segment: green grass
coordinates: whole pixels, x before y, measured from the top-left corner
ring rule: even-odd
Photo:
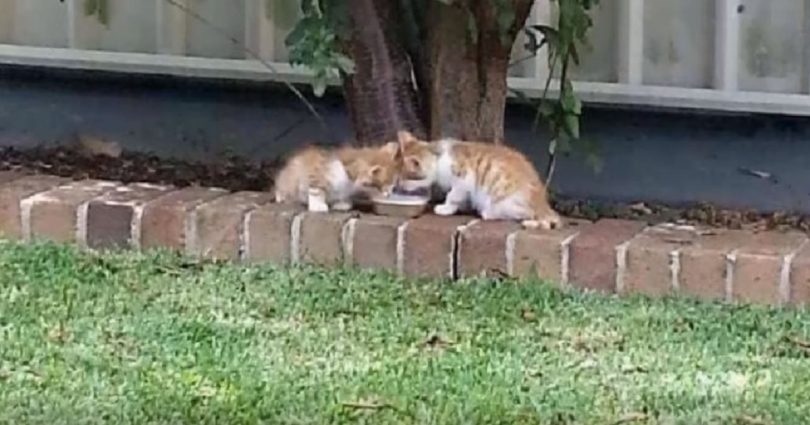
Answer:
[[[0,245],[0,424],[102,423],[119,424],[325,424],[329,423],[406,424],[611,424],[638,418],[633,424],[801,424],[810,422],[810,350],[800,345],[810,338],[809,312],[699,304],[682,300],[619,299],[564,292],[538,282],[410,282],[384,274],[302,268],[245,267],[192,262],[170,255],[91,255],[60,247]]]

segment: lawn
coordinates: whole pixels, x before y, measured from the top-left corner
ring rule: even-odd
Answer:
[[[392,424],[801,424],[810,422],[810,343],[810,312],[700,304],[682,300],[655,301],[583,295],[530,281],[411,282],[387,274],[311,268],[250,267],[196,262],[168,254],[88,254],[49,245],[27,246],[0,244],[0,424],[119,424],[338,424],[347,423]]]

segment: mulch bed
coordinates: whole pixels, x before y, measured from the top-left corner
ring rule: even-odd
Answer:
[[[197,162],[163,158],[152,155],[125,151],[118,158],[99,155],[89,155],[71,147],[43,147],[25,150],[5,147],[0,149],[0,171],[9,170],[56,175],[76,179],[97,179],[119,181],[126,183],[143,182],[174,185],[180,187],[193,185],[219,187],[234,191],[244,190],[261,191],[272,187],[273,175],[280,165],[280,160],[257,163],[236,156],[226,157],[214,162]],[[653,224],[663,222],[679,222],[687,224],[703,224],[715,227],[758,230],[795,229],[810,232],[810,217],[782,212],[768,213],[722,209],[709,205],[699,205],[687,208],[676,208],[664,205],[649,203],[628,204],[557,198],[554,202],[556,209],[566,216],[594,220],[600,218],[616,218],[640,220]]]
[[[126,183],[143,182],[172,185],[183,187],[191,185],[224,188],[232,191],[247,190],[257,191],[266,190],[271,187],[274,174],[279,165],[279,160],[257,163],[236,156],[226,157],[214,162],[197,162],[163,158],[153,155],[125,151],[118,157],[99,155],[90,155],[72,147],[42,147],[30,149],[0,148],[0,171],[11,170],[55,175],[76,179],[95,179],[117,181]]]

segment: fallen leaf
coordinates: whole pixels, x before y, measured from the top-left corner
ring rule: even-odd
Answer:
[[[649,215],[653,213],[653,212],[644,202],[640,202],[629,206],[629,209],[634,212],[640,214],[645,215]]]
[[[802,351],[807,355],[810,355],[810,342],[798,339],[790,336],[786,336],[785,339],[787,342],[795,346]]]
[[[492,268],[482,273],[481,277],[485,278],[498,279],[507,279],[511,276],[505,271],[497,268]]]
[[[768,172],[741,167],[737,169],[740,173],[759,178],[764,179],[770,179],[772,178],[772,174]]]
[[[615,421],[610,424],[615,425],[619,425],[626,424],[634,422],[638,422],[647,420],[649,416],[643,413],[629,413],[622,416]]]
[[[348,408],[359,410],[377,410],[389,408],[394,408],[394,406],[389,403],[377,398],[370,398],[366,399],[361,399],[356,401],[350,402],[342,402],[341,406]]]
[[[89,156],[105,156],[113,158],[119,158],[122,153],[122,149],[118,143],[114,141],[106,141],[98,137],[89,135],[78,135],[78,149],[79,153]]]
[[[745,415],[737,416],[736,420],[737,424],[742,425],[770,425],[770,422],[765,421],[765,420]]]
[[[64,343],[70,339],[70,331],[63,326],[59,325],[49,330],[48,335],[48,339],[52,341],[60,343]]]
[[[664,238],[664,242],[680,245],[691,245],[695,242],[693,241],[688,239],[676,238]]]
[[[786,339],[789,342],[802,348],[809,349],[810,349],[810,341],[801,340],[793,337],[787,336]]]
[[[627,366],[623,368],[622,367],[622,372],[626,374],[639,373],[647,373],[648,371],[647,369],[641,366]]]
[[[447,340],[443,338],[437,334],[433,334],[425,340],[422,344],[423,346],[431,348],[448,348],[455,344],[453,341]]]

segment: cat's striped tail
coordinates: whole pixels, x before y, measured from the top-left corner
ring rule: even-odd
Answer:
[[[533,212],[532,218],[521,221],[522,226],[529,229],[541,228],[547,230],[561,227],[561,218],[558,213],[553,210],[550,206],[546,192],[543,188],[533,188],[530,193],[529,200],[530,207]]]

